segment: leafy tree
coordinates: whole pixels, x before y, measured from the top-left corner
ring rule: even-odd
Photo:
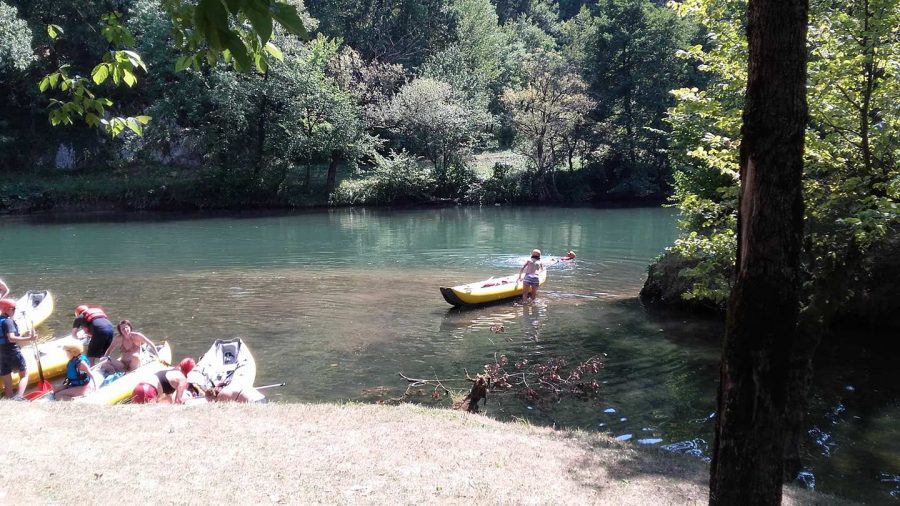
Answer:
[[[566,140],[585,119],[585,113],[594,107],[594,103],[587,95],[587,83],[556,53],[539,53],[522,63],[525,83],[522,88],[505,90],[503,97],[504,104],[510,112],[515,129],[518,149],[528,158],[537,174],[539,183],[538,194],[540,201],[559,200],[560,195],[555,183],[555,170],[566,155]]]
[[[801,469],[800,445],[805,433],[803,423],[812,376],[812,360],[822,336],[831,324],[842,301],[848,297],[848,285],[859,270],[866,253],[887,239],[900,221],[897,209],[900,193],[898,162],[900,155],[900,43],[895,28],[900,25],[900,0],[858,0],[841,4],[820,1],[812,2],[810,77],[810,128],[807,132],[807,169],[804,175],[804,189],[808,208],[806,219],[808,230],[804,246],[804,263],[808,276],[805,302],[801,312],[797,343],[792,353],[793,369],[789,392],[788,428],[785,471],[788,479],[793,479]]]
[[[32,34],[26,22],[18,17],[17,9],[0,1],[0,79],[4,72],[14,70],[24,70],[32,60],[32,50],[31,46]]]
[[[387,63],[399,63],[408,68],[416,68],[430,55],[440,51],[452,41],[453,26],[452,17],[441,0],[314,0],[309,2],[310,13],[321,21],[321,31],[329,36],[339,38],[359,52],[366,61],[375,60]]]
[[[405,85],[385,106],[382,112],[384,125],[395,137],[398,142],[416,154],[422,155],[434,164],[440,185],[448,192],[447,184],[451,167],[482,140],[483,134],[492,120],[486,109],[479,108],[446,83],[428,78],[418,78]]]
[[[861,1],[838,5],[830,2],[811,2],[809,38],[809,126],[807,130],[804,175],[806,233],[802,253],[804,285],[796,345],[792,352],[785,470],[790,479],[800,470],[799,446],[803,436],[802,425],[815,348],[848,293],[849,278],[859,275],[865,253],[884,240],[897,225],[898,140],[900,133],[895,106],[900,99],[896,61],[900,61],[900,50],[892,31],[897,25],[898,1]],[[743,101],[741,87],[747,78],[742,69],[747,49],[737,28],[743,25],[741,2],[693,0],[676,4],[679,13],[698,17],[711,33],[706,46],[693,46],[683,54],[698,61],[711,80],[705,89],[677,89],[678,102],[671,115],[677,165],[675,198],[684,217],[683,226],[687,233],[675,245],[677,252],[702,260],[701,267],[685,273],[695,281],[694,296],[722,297],[729,287],[728,273],[735,260],[728,245],[735,241],[738,184],[734,148],[740,144],[739,110]]]
[[[589,21],[585,20],[587,10],[572,20],[574,30],[585,29],[579,33],[572,33],[573,43],[579,45],[573,51],[590,82],[592,96],[597,99],[597,105],[591,116],[598,122],[597,136],[593,139],[593,151],[599,155],[597,162],[602,175],[600,190],[612,194],[639,195],[662,195],[668,193],[671,175],[668,159],[668,126],[664,121],[666,109],[674,104],[669,90],[682,86],[689,81],[690,66],[676,56],[677,51],[688,44],[693,32],[692,25],[678,18],[671,10],[658,7],[648,0],[601,0],[595,9],[596,15]]]

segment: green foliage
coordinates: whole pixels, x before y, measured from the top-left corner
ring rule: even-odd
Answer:
[[[399,153],[391,152],[388,157],[374,155],[375,166],[359,178],[344,180],[333,194],[331,202],[336,205],[397,205],[421,203],[432,200],[438,184],[433,169],[421,164],[413,157],[403,152]]]
[[[23,70],[29,65],[33,58],[31,45],[32,35],[31,31],[24,20],[18,18],[18,12],[16,8],[0,1],[0,79],[5,71],[12,70]]]
[[[466,201],[482,205],[502,203],[513,203],[527,201],[530,196],[530,184],[524,177],[522,171],[517,171],[511,166],[498,161],[492,168],[490,177],[470,186],[466,194]]]
[[[39,92],[58,91],[65,95],[65,101],[51,98],[48,117],[52,126],[74,124],[74,119],[82,119],[88,126],[101,127],[113,137],[119,136],[127,129],[138,135],[142,135],[144,126],[152,119],[146,115],[130,117],[107,116],[106,111],[114,102],[108,98],[96,96],[90,80],[70,71],[72,66],[65,64],[44,76],[38,84]],[[124,84],[131,88],[137,83],[136,70],[140,69],[146,72],[147,68],[139,54],[131,50],[109,50],[102,56],[102,62],[96,65],[91,72],[91,78],[94,84],[100,85],[110,78],[116,86]],[[130,32],[121,22],[121,15],[117,13],[111,13],[101,16],[102,26],[100,32],[110,46],[133,45],[134,40]],[[47,31],[50,38],[55,40],[64,32],[58,27],[50,24]]]
[[[900,157],[900,124],[896,104],[900,103],[900,45],[896,37],[900,5],[897,0],[863,0],[840,4],[822,1],[811,2],[809,41],[810,50],[808,98],[810,117],[806,138],[804,185],[806,209],[805,268],[810,279],[822,281],[843,271],[842,267],[881,241],[898,222],[897,161]],[[686,88],[673,91],[678,102],[670,113],[676,168],[675,201],[682,213],[682,226],[686,234],[675,246],[679,253],[706,261],[687,275],[698,281],[691,295],[717,300],[728,282],[725,265],[733,265],[738,185],[737,155],[740,136],[742,97],[746,81],[746,43],[743,36],[743,2],[720,0],[689,0],[672,4],[679,15],[695,17],[709,32],[709,44],[691,46],[681,55],[697,62],[711,80],[704,89]]]
[[[425,157],[433,163],[442,187],[450,186],[448,170],[481,141],[483,134],[491,123],[491,118],[484,106],[480,107],[446,83],[428,78],[419,78],[408,83],[385,104],[381,112],[383,124],[399,143],[417,154]]]
[[[541,200],[558,200],[559,196],[553,175],[564,154],[573,144],[570,139],[575,131],[586,119],[585,113],[595,105],[587,95],[587,85],[558,53],[538,53],[523,62],[524,86],[518,89],[507,89],[503,96],[503,103],[510,112],[516,129],[517,146],[521,153],[527,156],[542,181],[538,195]]]
[[[360,53],[366,61],[376,60],[391,64],[398,63],[409,69],[414,69],[421,65],[428,56],[440,52],[452,41],[454,29],[453,15],[444,0],[388,0],[376,2],[369,0],[313,0],[309,2],[310,13],[321,21],[321,31],[332,37],[339,37]]]
[[[578,63],[588,77],[592,96],[597,100],[592,116],[597,122],[594,135],[587,140],[594,155],[591,160],[595,189],[602,194],[611,195],[661,196],[667,192],[671,173],[667,152],[669,127],[663,120],[666,109],[674,103],[669,90],[683,85],[690,80],[690,64],[676,57],[676,52],[687,45],[694,32],[692,24],[678,18],[672,11],[659,7],[647,0],[602,0],[597,5],[593,16],[585,9],[565,24],[564,31],[568,44],[565,49],[570,58]]]
[[[176,61],[176,70],[182,70],[191,67],[198,71],[205,60],[210,65],[215,65],[220,57],[239,71],[249,71],[255,67],[260,73],[264,73],[270,65],[269,57],[281,59],[281,50],[271,42],[276,22],[288,33],[305,40],[310,37],[297,5],[286,2],[273,0],[201,0],[197,2],[186,0],[163,0],[162,5],[172,21],[174,43],[184,54]]]

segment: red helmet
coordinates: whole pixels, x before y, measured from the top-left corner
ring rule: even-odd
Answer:
[[[152,402],[156,400],[158,393],[155,387],[147,383],[140,383],[133,389],[132,399],[133,403],[140,404]]]
[[[4,298],[5,299],[0,299],[0,310],[5,310],[10,309],[15,310],[16,306],[17,305],[15,300],[14,299]]]
[[[90,308],[86,305],[83,304],[76,307],[74,312],[76,317],[81,315],[84,311],[88,310]]]
[[[184,359],[180,362],[179,367],[181,371],[185,376],[195,367],[196,363],[193,358],[188,357]]]

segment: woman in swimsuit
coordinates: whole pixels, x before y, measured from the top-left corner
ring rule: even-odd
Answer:
[[[140,353],[142,344],[147,344],[152,352],[158,356],[157,349],[153,342],[140,332],[133,331],[133,326],[129,320],[122,320],[117,327],[118,333],[114,338],[104,354],[109,360],[100,367],[104,374],[119,372],[129,372],[138,368],[141,364],[141,360]],[[120,359],[113,358],[112,355],[117,346],[120,350]]]
[[[544,270],[544,266],[541,260],[541,251],[538,249],[533,249],[531,256],[520,269],[516,283],[518,284],[520,279],[524,284],[522,298],[522,303],[526,304],[530,295],[532,301],[536,299],[538,289],[540,285],[539,273]],[[522,277],[524,271],[524,280]]]

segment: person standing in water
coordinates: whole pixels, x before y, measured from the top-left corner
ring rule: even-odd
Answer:
[[[545,268],[541,260],[541,251],[538,249],[533,249],[531,256],[523,265],[518,274],[517,285],[520,280],[524,283],[522,298],[522,303],[526,304],[530,295],[532,301],[536,299],[538,289],[540,285],[540,280],[539,275]]]

